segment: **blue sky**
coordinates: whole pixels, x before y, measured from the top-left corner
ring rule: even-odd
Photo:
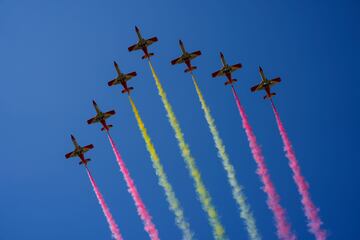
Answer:
[[[122,95],[119,88],[108,88],[106,82],[115,77],[112,61],[116,60],[124,72],[137,71],[139,75],[129,83],[135,88],[133,97],[197,239],[211,239],[211,230],[196,196],[146,62],[140,59],[141,53],[128,53],[127,48],[136,41],[134,26],[138,25],[146,37],[157,36],[160,41],[151,47],[154,66],[173,106],[209,191],[230,239],[246,239],[246,235],[205,121],[190,76],[183,73],[184,66],[171,66],[169,61],[179,55],[178,40],[182,39],[189,51],[201,50],[204,54],[194,61],[199,84],[216,122],[238,176],[238,180],[243,186],[264,239],[276,239],[272,215],[267,207],[256,170],[230,89],[223,86],[224,79],[212,79],[209,75],[220,67],[219,51],[223,51],[229,63],[242,63],[244,67],[233,76],[239,80],[236,87],[264,153],[272,177],[293,228],[299,239],[314,239],[306,230],[306,221],[301,209],[300,199],[292,180],[270,105],[262,99],[262,94],[252,94],[248,89],[259,81],[258,66],[262,66],[269,77],[281,76],[283,82],[273,89],[277,94],[275,101],[293,144],[304,175],[310,184],[312,197],[330,235],[329,239],[360,239],[360,230],[357,226],[359,211],[358,197],[360,193],[358,184],[359,154],[358,141],[360,120],[357,106],[360,87],[358,79],[359,59],[359,3],[351,0],[339,1],[264,1],[163,1],[110,1],[0,0],[0,110],[2,118],[0,128],[1,159],[0,176],[0,240],[31,239],[110,239],[110,232],[87,177],[85,170],[78,166],[77,160],[65,160],[64,154],[72,149],[70,133],[74,134],[82,145],[93,143],[96,148],[87,155],[93,160],[89,166],[122,232],[125,239],[147,239],[106,137],[97,126],[87,126],[85,121],[95,114],[90,101],[94,98],[103,110],[116,109],[117,115],[108,121],[115,126],[111,131],[143,199],[153,217],[162,239],[180,239],[181,235],[168,208],[126,96]]]

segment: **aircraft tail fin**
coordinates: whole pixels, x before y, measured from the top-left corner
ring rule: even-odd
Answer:
[[[91,159],[85,159],[84,162],[82,161],[79,162],[79,165],[85,164],[85,167],[90,160],[91,162]]]
[[[274,95],[275,97],[276,93],[270,93],[270,96],[266,95],[262,98],[266,99],[271,99]]]
[[[154,56],[154,53],[148,53],[148,55],[144,54],[146,55],[142,56],[142,59],[150,59],[151,56]]]
[[[106,125],[107,129],[104,127],[101,128],[101,132],[102,131],[108,130],[113,127],[113,125],[107,125],[107,127]]]
[[[197,69],[197,67],[195,66],[191,66],[191,67],[184,70],[185,73],[189,72],[193,72],[192,71]]]
[[[122,93],[126,93],[130,94],[130,92],[135,88],[131,87],[128,87],[130,88],[124,89],[123,88]]]

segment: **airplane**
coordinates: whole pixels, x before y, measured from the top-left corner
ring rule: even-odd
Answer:
[[[182,53],[182,54],[180,57],[173,60],[171,62],[172,65],[183,63],[185,63],[187,66],[187,70],[186,68],[184,72],[191,72],[197,68],[196,66],[192,66],[190,61],[201,55],[201,51],[197,51],[190,53],[188,53],[185,49],[183,42],[180,40],[179,39],[179,43]]]
[[[227,64],[224,56],[222,52],[220,52],[220,56],[223,67],[219,70],[211,74],[213,78],[221,76],[225,76],[227,77],[227,81],[224,83],[225,85],[232,84],[238,80],[232,78],[232,72],[233,72],[241,68],[242,66],[242,64],[236,64],[231,66]]]
[[[261,83],[251,88],[251,91],[254,92],[261,90],[265,90],[266,91],[266,95],[262,98],[266,99],[270,99],[277,94],[275,93],[271,93],[271,87],[276,84],[282,81],[281,80],[279,77],[269,80],[265,77],[263,70],[260,66],[259,68],[259,72],[261,76],[262,80]]]
[[[142,59],[151,59],[149,58],[155,54],[153,53],[149,53],[148,50],[148,46],[149,46],[155,42],[159,41],[157,37],[153,37],[148,39],[144,39],[141,35],[139,28],[136,26],[135,25],[135,30],[137,34],[138,38],[138,42],[135,44],[129,47],[128,50],[129,52],[142,49],[141,50],[144,52],[144,56],[142,56]]]
[[[95,148],[94,147],[92,144],[82,147],[77,143],[77,141],[73,135],[71,135],[71,138],[75,148],[73,152],[68,153],[65,155],[66,159],[68,159],[74,157],[79,157],[81,161],[79,163],[80,165],[84,164],[86,167],[90,159],[85,159],[84,153],[85,153],[91,149]]]
[[[119,69],[118,65],[114,60],[114,65],[118,75],[116,78],[108,82],[108,86],[111,86],[109,87],[119,84],[121,84],[123,87],[122,93],[126,93],[130,94],[131,90],[135,89],[132,87],[128,87],[127,85],[127,81],[136,76],[138,74],[135,72],[133,72],[126,74],[121,73],[120,69]]]
[[[102,125],[101,131],[105,131],[103,130],[109,131],[110,128],[114,126],[113,125],[109,125],[106,123],[106,119],[107,119],[115,114],[115,112],[114,110],[103,113],[99,108],[95,101],[93,99],[93,105],[96,111],[96,116],[92,118],[87,121],[88,124],[92,124],[100,122]]]

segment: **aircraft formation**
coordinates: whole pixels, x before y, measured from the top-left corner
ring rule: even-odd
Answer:
[[[158,41],[158,37],[143,38],[138,27],[134,27],[139,41],[127,48],[129,52],[142,50],[143,54],[142,59],[147,59],[159,94],[166,110],[169,122],[172,127],[179,146],[180,151],[190,175],[194,182],[194,186],[200,202],[208,217],[209,224],[212,229],[214,239],[227,239],[225,230],[211,201],[211,197],[202,181],[199,170],[184,137],[179,124],[151,62],[154,53],[149,52],[149,46]],[[233,78],[233,73],[243,67],[241,63],[229,65],[222,52],[220,52],[221,68],[210,75],[214,78],[222,77],[226,79],[224,86],[230,86],[241,117],[244,130],[247,136],[253,157],[258,167],[257,173],[264,186],[263,190],[266,194],[269,210],[273,213],[276,231],[278,238],[284,240],[295,240],[296,238],[286,217],[285,211],[280,204],[280,199],[277,193],[254,133],[234,87],[237,80]],[[188,52],[185,48],[184,44],[180,39],[179,44],[182,55],[170,61],[171,65],[185,64],[186,68],[184,72],[191,75],[202,108],[216,147],[228,178],[235,202],[239,205],[240,217],[244,221],[249,240],[262,240],[256,222],[241,186],[236,179],[236,174],[227,154],[223,143],[212,116],[198,85],[193,71],[198,68],[191,62],[201,55],[201,51]],[[326,232],[322,227],[322,223],[317,208],[311,199],[306,182],[302,174],[290,142],[272,98],[277,94],[271,91],[272,87],[282,81],[279,77],[268,79],[265,75],[263,69],[259,67],[261,82],[250,88],[251,92],[265,91],[264,99],[270,100],[289,163],[301,200],[308,223],[309,231],[318,240],[325,240],[327,236]],[[159,184],[163,187],[169,206],[175,217],[176,224],[181,231],[183,239],[195,239],[197,234],[192,231],[179,202],[176,197],[175,192],[168,180],[160,159],[149,136],[131,95],[134,88],[128,85],[129,80],[137,76],[137,72],[123,73],[118,64],[113,61],[117,76],[108,82],[109,88],[121,84],[123,94],[127,94],[140,130],[151,158],[155,172],[159,179]],[[97,114],[86,122],[90,124],[101,123],[101,130],[107,134],[121,171],[138,212],[139,217],[143,220],[144,229],[152,240],[160,239],[158,231],[148,211],[110,134],[110,129],[114,126],[107,123],[107,120],[115,114],[114,110],[102,112],[96,102],[92,102]],[[89,159],[84,154],[95,147],[91,144],[81,147],[73,135],[71,137],[74,147],[73,151],[65,155],[66,159],[76,157],[80,158],[80,165],[85,166],[101,206],[108,222],[112,235],[115,239],[123,239],[118,227],[111,215],[102,196],[93,179],[88,168]]]

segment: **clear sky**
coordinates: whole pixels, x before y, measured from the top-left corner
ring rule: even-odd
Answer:
[[[117,113],[109,122],[115,126],[111,131],[143,199],[153,217],[162,239],[180,239],[181,235],[167,206],[163,191],[157,184],[157,179],[127,98],[120,91],[120,87],[109,88],[106,83],[116,76],[112,63],[115,59],[124,72],[137,71],[139,75],[128,84],[134,87],[133,97],[197,239],[212,239],[211,230],[193,188],[146,61],[140,59],[141,53],[129,53],[126,48],[137,41],[133,26],[138,25],[145,37],[157,36],[160,41],[151,47],[154,66],[173,106],[209,191],[230,239],[247,239],[221,163],[218,158],[190,76],[183,73],[184,66],[171,66],[169,61],[179,55],[178,40],[182,39],[189,51],[201,50],[204,54],[195,61],[199,85],[211,110],[238,176],[238,180],[243,185],[263,239],[276,239],[272,215],[267,207],[256,170],[230,89],[223,85],[224,79],[212,79],[210,74],[220,67],[219,51],[223,51],[229,63],[242,63],[244,67],[233,75],[238,81],[236,87],[264,153],[272,177],[293,228],[299,239],[314,239],[307,231],[305,219],[287,161],[283,153],[281,140],[269,102],[262,100],[263,93],[251,94],[249,88],[260,81],[257,69],[260,64],[269,78],[280,76],[283,82],[274,88],[276,104],[292,141],[315,203],[321,209],[320,214],[330,235],[329,239],[360,239],[360,230],[358,226],[359,166],[359,78],[359,2],[354,0],[334,1],[282,1],[278,0],[228,1],[159,1],[32,0],[0,0],[0,111],[1,115],[0,136],[0,240],[42,239],[110,239],[110,232],[84,169],[77,164],[78,160],[65,160],[64,154],[73,150],[69,134],[74,133],[82,145],[93,143],[96,148],[87,155],[92,161],[89,166],[122,232],[125,239],[148,239],[120,173],[110,146],[99,125],[87,126],[85,121],[95,114],[90,101],[94,98],[104,111],[115,109]]]

